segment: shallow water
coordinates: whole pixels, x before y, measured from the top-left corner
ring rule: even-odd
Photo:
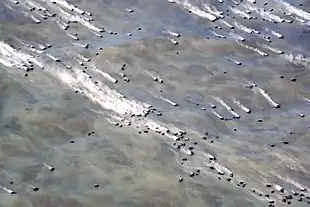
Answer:
[[[0,167],[0,206],[67,206],[144,206],[226,206],[307,206],[310,202],[308,198],[310,164],[308,160],[309,148],[308,132],[310,96],[308,90],[310,5],[305,1],[257,1],[254,5],[250,0],[236,1],[194,1],[176,0],[174,4],[164,0],[99,1],[29,0],[21,1],[1,0],[0,5],[0,112],[1,116]],[[180,37],[173,36],[171,32],[179,33]],[[276,190],[283,186],[283,193]]]

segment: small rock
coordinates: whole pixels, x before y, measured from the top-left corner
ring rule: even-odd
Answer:
[[[35,192],[36,192],[40,189],[38,187],[34,187],[31,189]]]

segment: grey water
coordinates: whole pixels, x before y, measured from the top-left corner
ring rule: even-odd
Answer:
[[[157,0],[113,0],[0,0],[0,202],[0,206],[7,207],[78,206],[137,207],[162,206],[169,207],[206,206],[241,207],[258,206],[308,206],[310,202],[309,124],[310,106],[309,81],[310,53],[310,4],[305,0],[294,1],[288,0]]]

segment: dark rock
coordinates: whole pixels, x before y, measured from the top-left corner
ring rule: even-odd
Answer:
[[[34,187],[31,189],[35,192],[36,192],[40,189],[38,187]]]

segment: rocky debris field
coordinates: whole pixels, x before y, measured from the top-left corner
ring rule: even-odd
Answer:
[[[1,0],[0,5],[0,167],[0,207],[40,207],[44,206],[81,207],[105,206],[110,207],[155,207],[221,206],[230,207],[269,206],[310,206],[309,118],[310,98],[309,90],[310,44],[310,5],[307,1],[257,0],[207,0],[203,1],[175,0],[130,0],[126,1],[92,0]]]

